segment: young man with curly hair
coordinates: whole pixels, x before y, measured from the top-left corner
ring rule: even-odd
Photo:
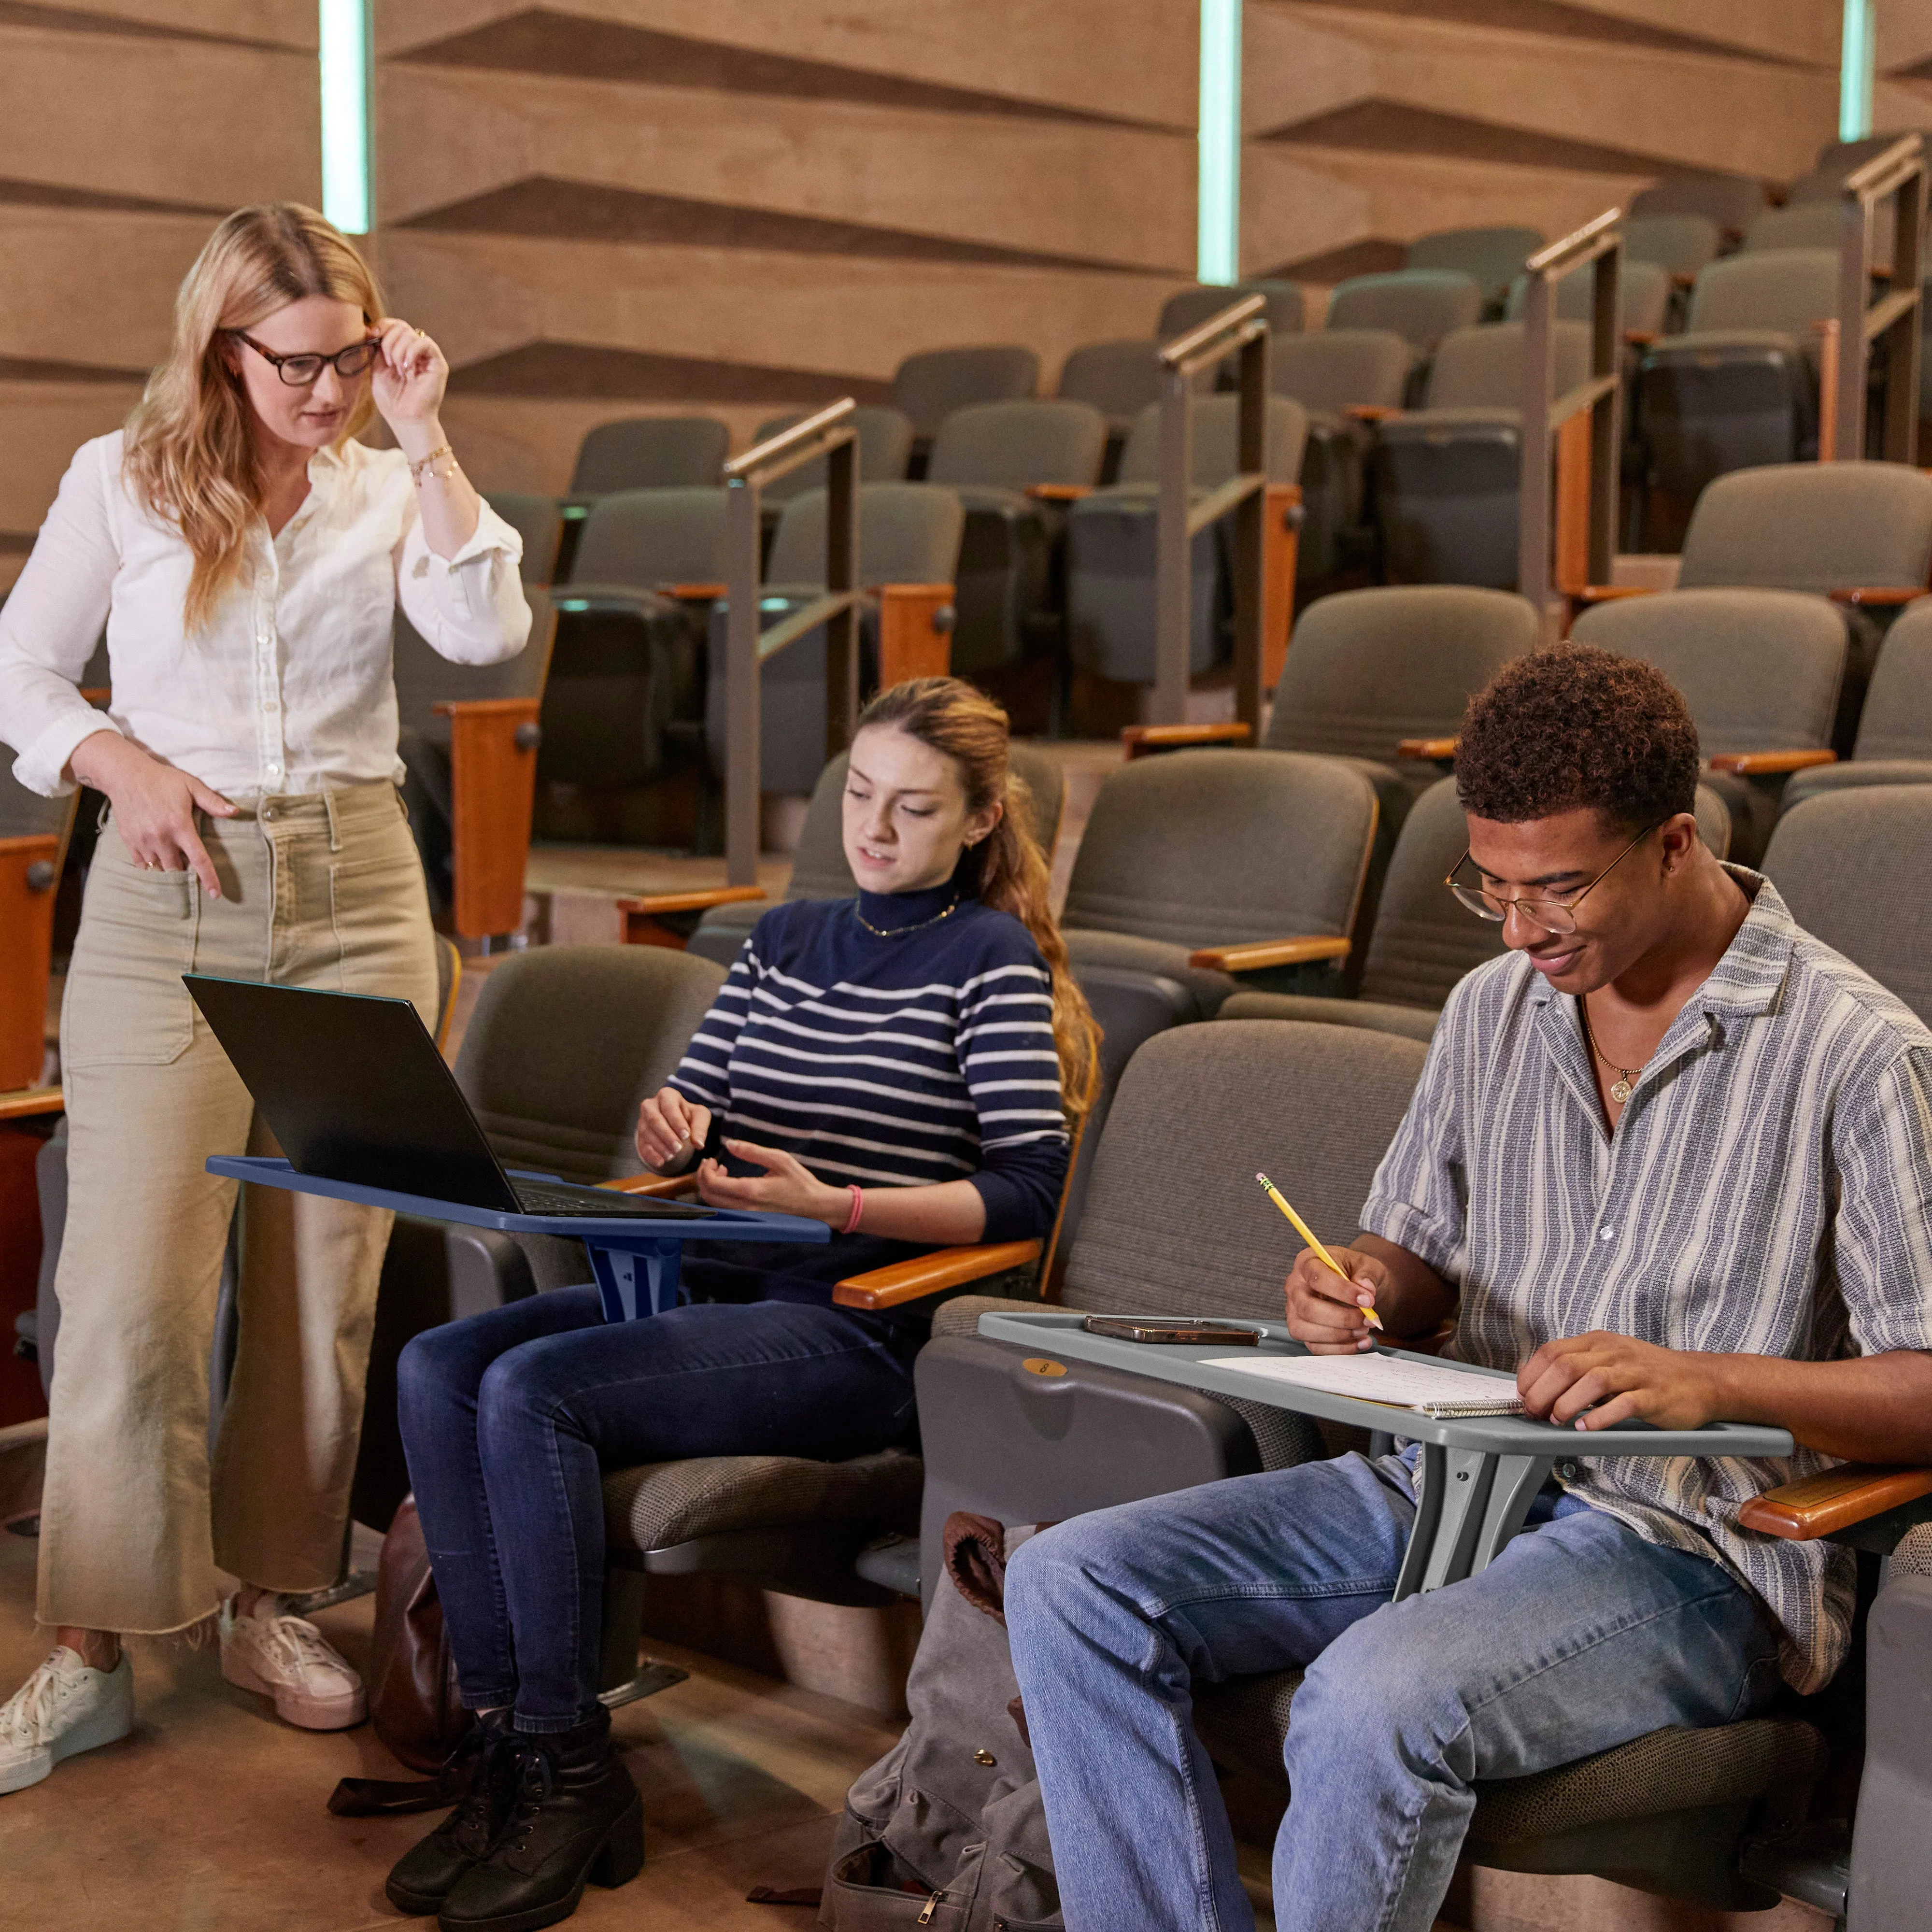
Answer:
[[[1414,1456],[1346,1456],[1214,1484],[1071,1520],[1027,1543],[1008,1571],[1005,1604],[1070,1932],[1252,1926],[1214,1772],[1189,1722],[1192,1681],[1302,1667],[1285,1759],[1294,1795],[1274,1847],[1274,1908],[1282,1932],[1427,1932],[1443,1903],[1474,1802],[1472,1781],[1544,1771],[1661,1727],[1718,1726],[1762,1711],[1781,1682],[1808,1692],[1828,1682],[1846,1653],[1855,1582],[1850,1552],[1755,1535],[1737,1521],[1751,1496],[1840,1460],[1926,1462],[1932,1443],[1932,1034],[1900,1000],[1798,927],[1772,884],[1708,852],[1693,818],[1700,752],[1682,699],[1650,666],[1568,646],[1516,660],[1470,704],[1456,765],[1470,850],[1450,882],[1474,915],[1502,919],[1509,952],[1462,980],[1444,1009],[1414,1100],[1371,1187],[1342,1284],[1304,1253],[1286,1284],[1290,1330],[1318,1352],[1365,1349],[1371,1301],[1395,1338],[1426,1336],[1451,1316],[1461,1359],[1512,1370],[1530,1413],[1591,1431],[1634,1417],[1674,1429],[1730,1419],[1785,1426],[1802,1447],[1788,1462],[1631,1458],[1574,1464],[1539,1497],[1528,1528],[1473,1578],[1395,1604],[1391,1594],[1414,1514]]]

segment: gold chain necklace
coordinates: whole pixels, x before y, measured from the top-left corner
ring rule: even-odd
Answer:
[[[857,901],[854,902],[854,916],[866,930],[876,936],[890,938],[914,932],[938,923],[950,916],[962,902],[956,894],[955,898],[940,912],[926,919],[901,928],[883,928],[873,925],[857,910]]]
[[[1580,998],[1579,1006],[1586,1040],[1595,1058],[1617,1076],[1608,1090],[1611,1100],[1620,1106],[1628,1100],[1634,1083],[1642,1073],[1642,1066],[1627,1069],[1618,1066],[1603,1054],[1595,1042],[1586,1000]]]

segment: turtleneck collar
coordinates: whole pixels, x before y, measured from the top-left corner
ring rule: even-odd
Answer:
[[[869,928],[888,934],[909,929],[934,920],[952,903],[968,897],[956,880],[950,880],[936,886],[915,892],[889,894],[861,890],[857,898],[858,914]]]

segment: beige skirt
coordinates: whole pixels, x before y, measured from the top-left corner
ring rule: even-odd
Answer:
[[[222,884],[222,897],[208,899],[192,873],[142,871],[108,821],[91,869],[63,1008],[61,1054],[70,1134],[68,1213],[56,1283],[61,1305],[40,1527],[38,1613],[42,1623],[158,1634],[195,1624],[217,1607],[223,1573],[276,1590],[309,1591],[334,1580],[342,1556],[376,1288],[392,1218],[387,1212],[265,1189],[242,1190],[238,1356],[212,1469],[208,1447],[208,1366],[221,1271],[238,1185],[205,1172],[210,1156],[275,1150],[247,1092],[182,985],[184,972],[408,998],[434,1026],[437,976],[422,872],[396,790],[374,784],[316,795],[248,800],[233,820],[196,819]]]

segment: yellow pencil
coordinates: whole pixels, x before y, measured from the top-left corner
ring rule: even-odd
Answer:
[[[1352,1280],[1264,1173],[1258,1172],[1256,1178],[1269,1197],[1275,1203],[1317,1257],[1331,1270],[1346,1280]],[[1364,1318],[1372,1327],[1380,1330],[1384,1325],[1372,1305],[1364,1309]]]

